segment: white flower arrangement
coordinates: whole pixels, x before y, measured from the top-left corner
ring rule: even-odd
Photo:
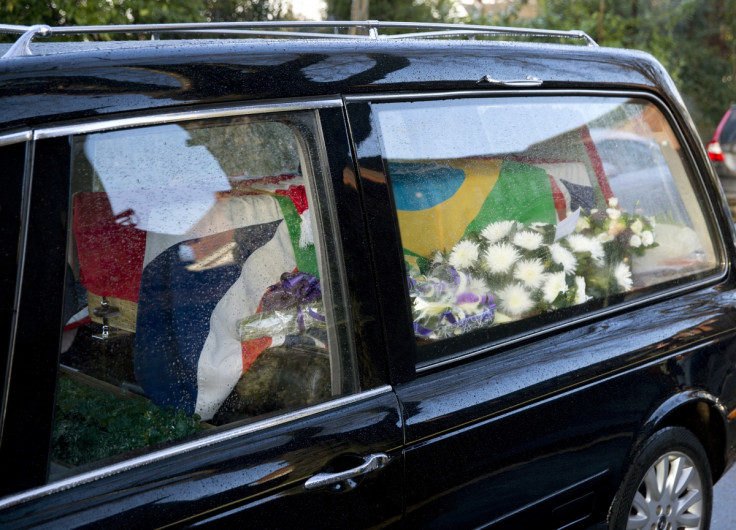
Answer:
[[[502,290],[498,295],[500,299],[501,306],[506,314],[513,317],[520,317],[527,313],[533,308],[534,304],[531,294],[525,287],[519,284],[511,284]]]
[[[593,209],[588,213],[580,212],[571,233],[557,235],[557,226],[543,223],[524,225],[513,220],[501,220],[489,224],[477,232],[468,232],[447,254],[436,250],[425,262],[425,269],[414,267],[407,269],[416,336],[432,339],[454,336],[472,330],[602,298],[635,288],[630,265],[632,256],[640,256],[656,245],[653,219],[620,210],[617,199],[611,198],[604,209]]]
[[[539,248],[543,241],[542,235],[534,231],[523,230],[516,233],[513,239],[513,243],[519,247],[526,250],[535,250]]]
[[[630,290],[633,285],[632,277],[630,268],[627,264],[622,262],[617,264],[614,269],[614,276],[618,285],[622,291],[626,291]]]
[[[518,280],[527,287],[531,289],[536,289],[541,285],[544,280],[545,267],[540,259],[534,258],[535,259],[522,260],[517,263],[513,273],[513,277]]]
[[[511,230],[516,225],[515,221],[505,220],[507,221],[500,221],[489,224],[480,233],[483,238],[492,244],[504,238]]]
[[[463,269],[468,268],[477,260],[479,252],[479,245],[469,240],[462,240],[456,244],[449,256],[448,260],[450,264],[457,269]]]
[[[574,274],[577,267],[577,260],[572,252],[569,251],[558,243],[553,243],[549,248],[552,260],[563,267],[564,272],[567,274]]]
[[[556,273],[547,273],[545,281],[542,288],[543,300],[549,304],[552,304],[560,294],[565,294],[568,289],[568,285],[566,281],[566,277],[564,270]]]
[[[486,268],[492,273],[502,274],[507,273],[520,258],[519,251],[512,245],[508,243],[492,244],[484,253]]]

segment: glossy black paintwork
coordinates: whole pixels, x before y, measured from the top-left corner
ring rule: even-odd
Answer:
[[[460,518],[469,525],[502,519],[510,512],[562,491],[567,485],[600,475],[604,477],[597,486],[598,497],[611,495],[621,477],[629,449],[642,435],[642,420],[655,412],[651,408],[675,396],[683,396],[679,403],[670,402],[663,417],[657,418],[658,429],[673,410],[695,400],[707,402],[716,424],[725,427],[718,405],[733,410],[736,379],[736,296],[706,290],[565,331],[466,365],[439,370],[396,389],[405,407],[407,427],[407,517],[411,524],[427,524]],[[460,452],[469,465],[443,464],[440,455]],[[458,508],[459,500],[477,498],[478,505],[474,512]],[[431,475],[421,472],[427,461],[439,462]],[[576,497],[563,496],[549,508],[555,508]],[[456,470],[474,468],[475,477]],[[695,387],[703,393],[697,397],[687,393]],[[717,396],[732,396],[728,402],[719,402]],[[497,499],[495,503],[482,503],[483,498]],[[724,453],[721,445],[714,454]]]
[[[724,415],[736,409],[736,328],[733,229],[709,164],[670,81],[660,65],[644,54],[586,47],[503,43],[237,41],[162,43],[74,44],[75,52],[0,62],[0,133],[129,116],[152,116],[161,111],[203,109],[224,104],[246,108],[254,102],[414,92],[503,90],[477,82],[482,76],[511,80],[533,75],[545,81],[540,89],[642,91],[656,94],[674,113],[674,121],[704,182],[702,190],[725,244],[723,275],[688,289],[630,307],[625,304],[583,322],[572,320],[512,346],[493,344],[476,350],[474,357],[415,373],[416,355],[392,201],[367,101],[350,101],[344,109],[319,110],[339,228],[362,388],[391,383],[393,390],[300,420],[231,438],[67,489],[13,504],[0,512],[0,526],[28,526],[34,524],[128,526],[145,521],[150,525],[180,524],[349,527],[383,524],[436,527],[494,524],[498,527],[546,527],[602,519],[633,451],[653,431],[673,422],[692,428],[706,444],[717,477],[733,460],[736,428]],[[62,306],[68,175],[65,138],[38,142],[25,270],[16,346],[10,348],[13,374],[0,446],[5,491],[19,491],[44,484],[48,454],[48,418],[52,410]],[[340,465],[379,450],[392,457],[388,465],[346,493],[304,491],[303,481],[340,460]],[[67,46],[34,44],[34,50]]]
[[[68,184],[70,157],[68,140],[64,137],[37,143],[36,149],[46,154],[39,158],[32,170],[34,175],[51,175],[60,178],[44,179],[44,185],[31,186],[30,175],[24,186],[30,191],[31,208],[44,214],[30,216],[24,251],[23,288],[18,309],[17,328],[8,366],[11,375],[7,389],[6,413],[2,427],[2,444],[0,448],[0,462],[16,480],[2,482],[0,490],[5,493],[39,484],[46,480],[47,466],[44,457],[50,450],[53,405],[57,374],[55,369],[50,369],[52,363],[58,365],[58,357],[50,352],[58,352],[62,317],[64,276],[65,272]],[[24,436],[12,436],[7,433],[24,433]]]
[[[385,393],[370,400],[311,417],[296,429],[289,423],[197,449],[173,459],[167,459],[96,481],[27,502],[19,509],[0,512],[0,525],[29,527],[52,523],[59,528],[93,523],[118,528],[141,525],[155,526],[187,520],[191,523],[215,523],[226,512],[233,517],[232,523],[260,521],[265,526],[284,527],[318,526],[322,524],[332,527],[352,527],[355,513],[364,514],[360,526],[370,526],[386,520],[399,519],[401,512],[401,442],[395,394]],[[367,447],[387,454],[392,458],[381,472],[366,477],[355,490],[337,494],[327,489],[305,492],[302,485],[306,479],[323,470],[334,460],[338,447],[347,455],[363,455]],[[306,513],[295,509],[295,495],[298,503],[311,508]],[[53,510],[47,509],[53,497]]]
[[[516,340],[517,347],[472,347],[473,359],[428,369],[396,387],[406,421],[406,487],[405,524],[410,527],[475,527],[489,524],[495,528],[555,528],[575,524],[582,527],[603,519],[634,450],[654,431],[668,424],[681,424],[699,433],[709,452],[716,477],[729,465],[728,446],[733,442],[734,426],[724,418],[734,407],[736,368],[736,300],[731,279],[716,275],[706,282],[710,287],[639,302],[637,310],[623,299],[585,325],[559,317],[549,331],[529,340]],[[352,123],[361,123],[363,134],[354,138],[367,210],[378,280],[377,287],[382,304],[386,333],[399,355],[392,356],[395,374],[411,373],[416,357],[413,337],[407,336],[406,322],[411,320],[407,289],[396,290],[402,283],[402,250],[394,235],[398,229],[385,168],[376,153],[380,144],[376,123],[371,121],[370,100],[348,100],[347,110]],[[729,242],[733,236],[719,196],[712,193],[714,182],[685,118],[673,117],[691,148],[692,162],[703,169],[704,182],[696,184]],[[725,259],[733,260],[733,246],[727,246]]]
[[[581,46],[451,42],[400,42],[247,41],[176,43],[160,41],[104,44],[94,43],[73,45],[77,52],[0,61],[0,95],[4,103],[0,110],[0,122],[5,129],[119,112],[157,109],[198,103],[309,97],[330,94],[346,94],[420,90],[470,90],[489,87],[477,82],[484,76],[505,80],[525,79],[529,74],[542,79],[548,87],[595,87],[614,84],[650,88],[673,87],[661,66],[644,54]],[[61,45],[34,44],[38,53],[55,50]],[[73,63],[76,68],[59,67]]]
[[[331,176],[330,180],[337,216],[341,221],[339,230],[343,252],[344,268],[347,272],[355,338],[356,355],[360,370],[362,388],[372,388],[389,380],[386,357],[376,353],[385,351],[386,343],[383,337],[378,305],[373,281],[365,281],[373,274],[370,260],[364,259],[369,252],[367,231],[360,199],[360,192],[342,109],[324,109],[319,112],[326,149]]]
[[[380,153],[380,144],[371,115],[369,103],[348,103],[347,108],[350,119],[352,141],[356,148],[359,183],[364,200],[367,224],[370,228],[369,239],[376,273],[375,284],[377,295],[381,303],[381,315],[385,340],[396,354],[389,356],[391,383],[396,383],[413,379],[415,368],[414,336],[411,327],[404,324],[411,321],[408,296],[404,288],[406,282],[401,244],[397,237],[398,227],[395,217],[392,199],[382,159],[373,153]]]
[[[8,344],[10,339],[13,308],[16,293],[18,262],[20,251],[20,216],[22,200],[23,178],[26,156],[27,142],[19,142],[0,148],[0,156],[6,175],[3,192],[0,197],[0,344]],[[5,357],[0,354],[0,381],[4,389],[7,375],[7,363],[3,362]]]

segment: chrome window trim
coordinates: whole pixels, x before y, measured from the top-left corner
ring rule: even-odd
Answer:
[[[33,131],[29,129],[24,131],[4,135],[0,134],[0,147],[12,144],[31,140],[33,135]]]
[[[469,99],[528,96],[535,97],[551,97],[564,96],[637,98],[649,101],[662,113],[682,147],[684,156],[689,163],[694,177],[693,188],[707,189],[706,176],[699,169],[696,153],[685,139],[683,125],[679,123],[672,111],[662,98],[650,92],[631,90],[600,90],[596,89],[578,90],[562,89],[558,90],[524,89],[514,90],[444,91],[434,92],[345,96],[345,103],[371,103],[424,101],[441,99],[464,98]],[[568,329],[573,325],[577,325],[626,310],[635,309],[649,303],[716,284],[728,276],[728,252],[724,234],[719,230],[713,230],[712,234],[719,270],[711,276],[685,285],[663,290],[629,301],[625,301],[613,307],[596,310],[587,315],[582,315],[576,318],[547,326],[504,340],[480,346],[464,353],[415,366],[416,374],[425,373],[450,364],[454,364],[483,354],[512,346],[525,341]],[[714,201],[710,195],[706,193],[703,216],[710,229],[718,227],[719,223],[714,211]]]
[[[224,107],[207,107],[184,111],[155,112],[145,115],[120,118],[111,118],[73,124],[38,128],[33,131],[33,140],[43,139],[81,134],[87,134],[134,127],[160,125],[198,119],[206,119],[257,114],[263,114],[287,111],[313,110],[323,108],[341,107],[343,103],[341,99],[336,97],[329,98],[282,102],[266,102],[253,104],[245,101],[239,106],[231,104]]]
[[[393,392],[392,386],[385,385],[368,391],[336,399],[277,417],[260,421],[237,428],[232,429],[154,452],[68,478],[46,485],[0,499],[0,510],[79,486],[153,463],[237,438],[249,435],[253,433],[326,412],[336,410],[343,407]]]

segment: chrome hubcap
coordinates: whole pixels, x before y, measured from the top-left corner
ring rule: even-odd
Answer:
[[[700,474],[689,457],[681,452],[670,452],[658,459],[645,474],[634,498],[627,522],[627,529],[658,530],[677,530],[698,529],[702,528],[702,486]]]

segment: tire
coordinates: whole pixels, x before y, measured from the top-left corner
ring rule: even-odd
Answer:
[[[694,434],[682,427],[667,427],[657,432],[645,442],[630,466],[613,501],[609,515],[609,529],[614,530],[633,529],[662,530],[709,529],[712,507],[713,489],[711,473],[707,455],[702,445]]]

